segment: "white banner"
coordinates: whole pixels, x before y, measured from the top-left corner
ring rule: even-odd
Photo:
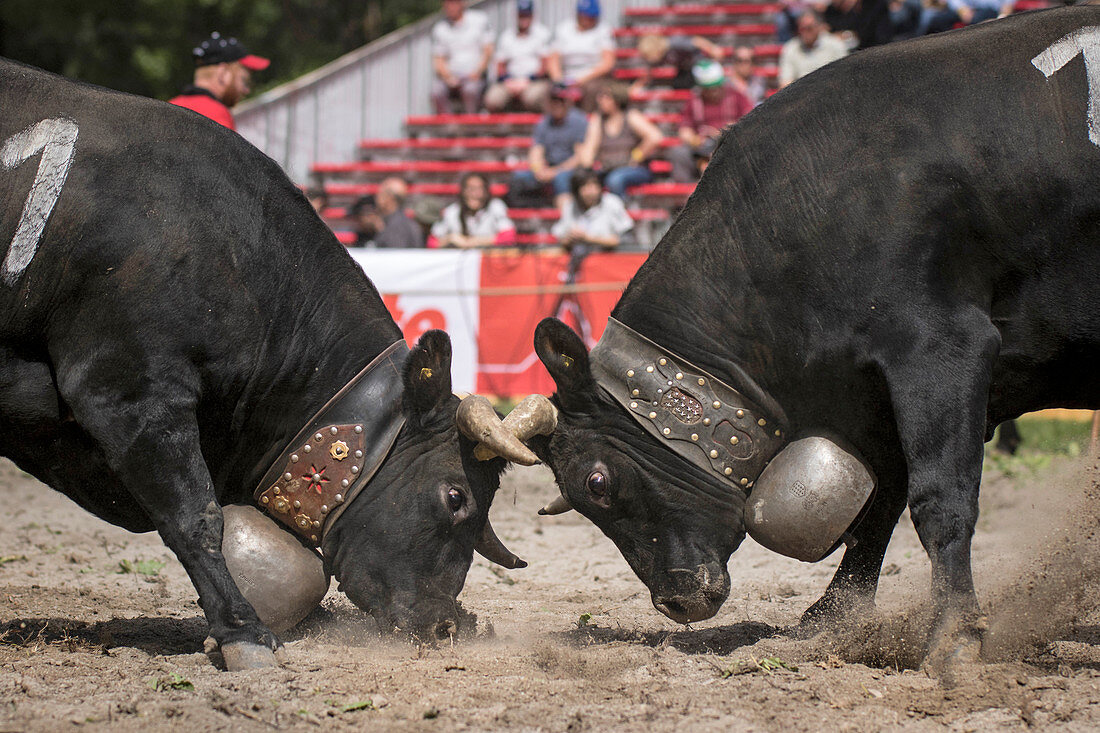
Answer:
[[[428,250],[360,249],[350,248],[349,252],[376,286],[411,347],[424,332],[433,328],[444,329],[452,340],[452,387],[457,392],[474,392],[476,387],[478,355],[477,344],[481,255],[479,251],[445,250]]]

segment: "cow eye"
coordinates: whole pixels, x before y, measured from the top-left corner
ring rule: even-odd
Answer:
[[[447,493],[447,503],[452,513],[458,513],[464,505],[466,500],[464,494],[457,489],[451,488]]]
[[[587,477],[586,486],[589,492],[598,497],[602,498],[607,496],[609,482],[606,476],[601,471],[594,471]]]

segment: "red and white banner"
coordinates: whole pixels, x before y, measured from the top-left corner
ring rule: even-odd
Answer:
[[[446,250],[350,250],[352,255],[375,284],[410,345],[425,331],[435,327],[448,331],[453,345],[452,378],[454,390],[510,397],[553,391],[553,384],[534,352],[533,335],[536,324],[546,316],[556,315],[582,335],[590,347],[600,338],[610,313],[630,278],[646,258],[644,253],[598,253],[585,257],[571,277],[569,255],[547,251],[509,252]]]

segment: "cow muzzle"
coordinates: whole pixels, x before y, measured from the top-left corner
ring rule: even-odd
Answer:
[[[716,563],[698,565],[695,569],[669,569],[651,594],[652,603],[657,610],[674,621],[684,624],[705,620],[715,615],[729,595],[730,583],[728,575],[722,567]]]

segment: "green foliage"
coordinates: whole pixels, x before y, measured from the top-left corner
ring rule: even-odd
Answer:
[[[438,0],[331,0],[320,4],[309,0],[3,0],[0,4],[0,55],[81,80],[128,92],[165,99],[190,82],[192,73],[191,49],[214,30],[239,38],[250,51],[272,59],[272,67],[254,76],[254,85],[261,90],[294,78],[368,42],[438,9]]]
[[[147,683],[152,690],[160,692],[170,689],[180,690],[194,691],[194,686],[192,682],[180,675],[174,672],[164,677],[148,679]]]
[[[987,444],[983,470],[1000,472],[1009,477],[1032,474],[1047,467],[1055,456],[1077,457],[1087,450],[1090,438],[1091,424],[1087,421],[1039,418],[1027,418],[1016,422],[1022,441],[1015,455],[1009,455],[996,450],[997,436]]]
[[[119,563],[119,567],[116,573],[121,574],[138,574],[151,577],[158,575],[160,571],[166,566],[165,562],[153,559],[149,560],[140,559],[133,561],[123,559]]]
[[[587,612],[580,614],[577,624],[578,628],[583,628],[587,626],[590,622],[592,618],[592,614]]]
[[[798,666],[788,663],[778,657],[773,656],[760,659],[753,657],[748,660],[741,660],[736,662],[730,667],[720,671],[720,677],[725,679],[735,676],[762,672],[770,676],[779,671],[798,672]]]

